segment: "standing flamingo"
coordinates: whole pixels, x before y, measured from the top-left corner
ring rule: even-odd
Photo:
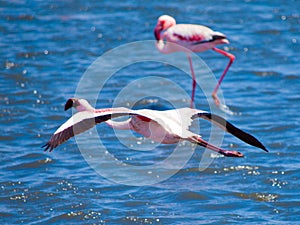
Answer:
[[[220,102],[217,96],[217,92],[229,68],[235,59],[235,56],[225,51],[215,47],[216,46],[222,44],[229,44],[229,42],[224,34],[214,31],[209,28],[205,26],[192,24],[176,24],[176,20],[172,17],[168,15],[163,15],[158,18],[157,24],[154,30],[154,34],[157,41],[156,46],[159,51],[166,54],[174,52],[182,51],[186,48],[187,57],[189,62],[191,72],[193,81],[192,87],[191,104],[193,108],[196,85],[196,79],[192,63],[191,57],[189,52],[202,52],[211,49],[229,58],[229,62],[226,67],[223,73],[219,79],[217,84],[212,94],[214,101],[217,106],[220,106]],[[173,43],[178,45],[171,44]]]
[[[239,129],[221,117],[204,111],[190,108],[185,108],[161,111],[145,109],[139,110],[133,110],[125,108],[94,109],[86,100],[82,99],[70,98],[65,105],[65,110],[73,107],[80,111],[74,115],[57,129],[50,139],[43,147],[45,147],[45,151],[51,151],[59,145],[66,141],[70,138],[91,128],[97,124],[105,121],[111,128],[126,130],[133,130],[138,133],[157,142],[165,144],[174,144],[186,140],[217,152],[225,156],[232,157],[243,157],[243,154],[237,151],[231,151],[222,149],[209,143],[202,139],[200,135],[193,133],[188,130],[192,122],[196,118],[202,118],[212,122],[241,140],[251,145],[262,149],[268,151],[263,144],[251,135]],[[110,120],[112,117],[131,116],[128,120],[122,122],[118,122]]]

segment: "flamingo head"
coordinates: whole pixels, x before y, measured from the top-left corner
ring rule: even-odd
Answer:
[[[168,15],[163,15],[158,18],[157,24],[154,30],[154,34],[157,41],[161,40],[160,39],[160,35],[161,31],[165,30],[175,25],[176,25],[176,20],[172,17]]]
[[[74,98],[70,98],[70,100],[69,98],[65,104],[65,111],[73,107],[78,111],[80,112],[81,111],[93,111],[94,109],[88,102],[87,100],[83,99]]]

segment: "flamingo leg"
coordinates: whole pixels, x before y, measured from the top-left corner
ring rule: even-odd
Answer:
[[[191,97],[190,108],[194,108],[194,100],[195,96],[196,84],[196,79],[192,63],[192,60],[190,54],[187,54],[187,56],[189,63],[192,77],[193,81],[192,86],[192,92]]]
[[[198,136],[195,136],[191,138],[190,141],[204,147],[214,151],[227,157],[243,157],[243,154],[237,151],[233,151],[225,150],[216,146],[213,145],[204,140]]]
[[[229,62],[226,67],[218,81],[218,82],[212,94],[212,96],[214,100],[216,105],[219,106],[220,104],[219,98],[217,96],[217,92],[225,76],[231,65],[234,61],[235,60],[235,56],[223,50],[219,49],[215,47],[211,49],[229,58]]]

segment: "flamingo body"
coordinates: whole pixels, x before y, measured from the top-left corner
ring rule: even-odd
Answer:
[[[217,45],[222,44],[229,44],[229,41],[227,40],[225,35],[219,32],[216,32],[207,27],[201,25],[189,24],[179,24],[173,26],[164,31],[161,37],[159,34],[159,40],[156,45],[159,51],[166,54],[178,51],[183,51],[202,52],[211,49]],[[185,48],[178,47],[169,43],[175,43]]]

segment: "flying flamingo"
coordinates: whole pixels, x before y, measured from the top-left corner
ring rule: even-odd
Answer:
[[[200,135],[193,133],[188,130],[193,120],[197,118],[202,118],[212,122],[241,140],[251,145],[262,149],[268,151],[263,144],[251,135],[239,129],[221,117],[205,111],[189,108],[184,108],[161,111],[145,109],[137,110],[133,110],[125,108],[117,108],[95,109],[84,99],[70,98],[65,105],[65,111],[74,106],[78,112],[58,128],[47,143],[43,147],[45,151],[49,150],[50,152],[55,148],[72,137],[93,127],[98,123],[105,122],[114,129],[133,130],[138,133],[157,142],[165,144],[174,144],[186,140],[204,147],[229,157],[243,157],[243,154],[237,151],[231,151],[222,149],[209,143],[202,139]],[[127,120],[122,122],[118,122],[110,120],[111,118],[120,117],[122,116],[130,116]]]
[[[186,52],[189,63],[193,81],[192,87],[191,104],[191,108],[193,107],[196,85],[196,78],[194,72],[190,51],[195,52],[202,52],[211,49],[229,58],[229,62],[226,67],[223,73],[219,79],[216,86],[213,91],[212,96],[216,105],[220,107],[220,101],[217,96],[217,92],[229,68],[235,59],[235,56],[225,51],[215,47],[216,46],[222,44],[229,44],[229,42],[224,34],[214,31],[209,28],[205,26],[192,24],[176,24],[176,20],[172,17],[168,15],[163,15],[158,18],[157,24],[154,30],[154,34],[157,41],[156,44],[157,49],[162,53],[168,54],[173,52],[184,51]]]

